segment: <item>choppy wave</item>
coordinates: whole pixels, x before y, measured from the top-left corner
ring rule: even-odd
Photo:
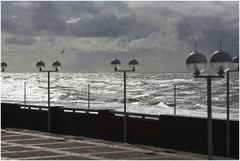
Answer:
[[[194,79],[191,74],[187,73],[129,73],[127,79],[127,110],[131,112],[135,112],[153,114],[173,114],[173,86],[176,85],[177,89],[177,114],[182,115],[206,117],[206,80]],[[68,107],[87,108],[88,94],[88,84],[90,84],[90,94],[91,108],[100,109],[109,108],[117,110],[123,110],[123,77],[121,73],[53,73],[51,76],[51,103]],[[47,104],[47,76],[43,73],[2,73],[1,78],[1,98],[3,102],[13,102],[22,103],[24,96],[24,82],[27,82],[27,102],[31,104]],[[226,79],[222,79],[220,80],[213,80],[212,87],[213,117],[220,118],[226,118]],[[236,75],[232,74],[230,82],[230,96],[231,118],[234,119],[238,119],[239,115],[239,79],[237,73]]]

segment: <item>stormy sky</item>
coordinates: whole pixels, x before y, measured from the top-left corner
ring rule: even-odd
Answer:
[[[187,71],[185,64],[186,57],[194,50],[194,40],[196,40],[198,50],[206,55],[208,59],[213,52],[219,48],[219,40],[222,40],[222,49],[230,53],[232,57],[238,55],[239,51],[239,2],[216,1],[210,2],[205,1],[201,2],[170,2],[152,2],[134,1],[130,2],[124,1],[117,2],[85,1],[80,2],[54,1],[50,2],[44,1],[38,2],[28,1],[22,2],[18,1],[6,2],[1,2],[1,59],[8,62],[8,72],[37,72],[35,65],[38,60],[43,60],[49,69],[53,61],[57,58],[62,64],[61,72],[112,72],[110,65],[111,60],[116,57],[121,60],[123,67],[127,67],[128,62],[133,56],[140,62],[139,72],[183,72]],[[58,54],[65,48],[64,54]]]

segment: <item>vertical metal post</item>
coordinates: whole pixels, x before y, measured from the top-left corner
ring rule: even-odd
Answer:
[[[90,109],[90,84],[88,84],[88,109]]]
[[[227,114],[226,129],[226,153],[229,158],[230,154],[230,139],[229,124],[229,72],[231,71],[227,71],[226,73],[227,77],[227,101],[226,99],[227,103]]]
[[[213,150],[212,143],[212,109],[211,105],[212,107],[211,92],[211,76],[208,76],[207,79],[207,100],[208,104],[207,105],[208,121],[208,131],[207,129],[208,133],[208,159],[211,160],[213,159],[213,152],[212,148]]]
[[[126,124],[126,71],[122,71],[124,72],[124,124],[123,129],[124,141],[125,143],[127,139],[126,138],[127,129]]]
[[[176,85],[174,85],[174,115],[176,115]]]
[[[50,122],[50,71],[48,71],[48,130],[50,133],[51,130],[51,128],[50,125],[51,127]]]
[[[24,82],[24,103],[26,106],[26,82]]]

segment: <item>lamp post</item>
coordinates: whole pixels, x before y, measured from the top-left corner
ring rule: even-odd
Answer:
[[[124,78],[124,114],[123,131],[123,139],[125,143],[127,139],[126,135],[127,133],[127,129],[126,125],[127,127],[126,118],[126,72],[135,72],[137,67],[139,64],[137,60],[133,58],[133,59],[130,60],[128,66],[129,64],[130,69],[120,69],[121,63],[117,58],[112,60],[111,65],[113,67],[115,72],[123,72]]]
[[[225,70],[229,67],[232,60],[231,56],[226,52],[223,51],[220,45],[220,49],[212,54],[210,59],[210,63],[212,68],[217,71],[217,75],[202,75],[201,73],[204,71],[207,64],[207,60],[205,56],[201,53],[197,51],[196,47],[196,43],[195,46],[195,51],[190,54],[187,58],[186,63],[187,67],[190,71],[194,73],[194,78],[202,78],[207,79],[207,115],[208,119],[207,123],[208,127],[207,133],[208,143],[208,159],[211,160],[213,159],[213,154],[212,135],[212,103],[211,88],[211,84],[212,78],[223,78]]]
[[[229,128],[230,126],[229,122],[230,118],[229,116],[230,112],[229,101],[229,73],[232,72],[238,72],[239,70],[239,57],[237,56],[235,57],[234,57],[232,61],[233,65],[233,69],[231,69],[226,72],[227,86],[227,100],[226,98],[227,104],[227,110],[226,115],[227,113],[226,129],[226,153],[229,158],[230,154],[230,132]]]
[[[7,67],[8,66],[6,62],[2,61],[1,64],[1,72],[5,72],[5,70]]]
[[[39,70],[41,72],[47,72],[48,74],[48,130],[50,133],[51,129],[51,125],[50,118],[51,120],[50,109],[50,73],[53,72],[58,72],[59,68],[61,67],[61,63],[60,62],[56,60],[57,61],[53,62],[52,67],[55,69],[51,70],[43,70],[44,66],[45,68],[45,64],[44,62],[40,60],[41,61],[37,62],[36,66]]]

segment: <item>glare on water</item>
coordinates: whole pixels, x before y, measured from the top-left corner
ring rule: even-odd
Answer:
[[[167,105],[175,103],[173,101],[174,85],[176,85],[177,91],[177,115],[197,116],[206,117],[207,113],[206,102],[206,81],[199,79],[194,79],[192,75],[188,73],[127,73],[127,111],[132,112],[154,114],[173,114],[173,107]],[[88,102],[88,84],[90,84],[90,103],[92,109],[113,109],[119,111],[123,111],[123,77],[122,73],[51,73],[51,105],[63,105],[66,107],[87,108]],[[2,73],[1,78],[1,98],[2,102],[12,102],[23,103],[24,99],[24,82],[27,82],[27,103],[32,104],[47,105],[47,77],[46,73]],[[226,118],[226,78],[219,80],[220,79],[213,80],[212,87],[212,96],[213,118]],[[237,74],[232,73],[230,77],[230,119],[239,119],[239,79]]]

